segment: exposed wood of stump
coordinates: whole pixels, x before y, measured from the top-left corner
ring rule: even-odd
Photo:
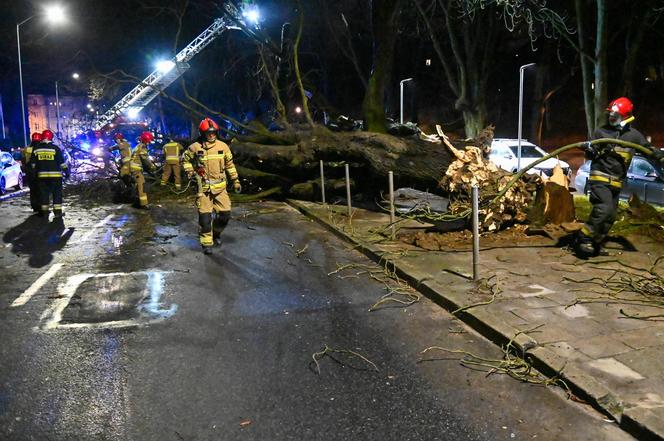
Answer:
[[[537,226],[548,224],[560,225],[574,222],[575,218],[575,209],[573,197],[569,191],[569,180],[559,165],[555,166],[553,172],[552,177],[548,179],[544,179],[544,185],[538,190],[536,200],[528,215],[528,219],[532,225]]]
[[[470,145],[463,150],[455,148],[443,135],[444,144],[453,155],[455,159],[449,166],[439,183],[440,187],[460,202],[456,207],[452,203],[452,211],[457,212],[468,208],[473,185],[478,185],[480,193],[480,203],[490,200],[506,187],[512,179],[512,174],[499,168],[494,164],[483,157],[482,149]],[[527,217],[527,210],[533,200],[539,177],[526,177],[516,182],[508,191],[503,198],[495,205],[480,209],[480,222],[482,230],[491,231],[498,230],[511,224],[524,222]]]

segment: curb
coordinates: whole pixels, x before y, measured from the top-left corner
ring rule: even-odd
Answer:
[[[620,428],[639,439],[648,440],[664,440],[664,432],[648,424],[657,420],[651,412],[643,408],[624,409],[621,400],[605,386],[579,368],[572,366],[565,366],[565,360],[546,347],[538,346],[531,349],[526,349],[536,341],[524,333],[513,339],[515,333],[514,328],[481,309],[473,311],[462,311],[454,316],[494,343],[502,347],[512,339],[516,349],[527,355],[534,368],[549,378],[558,377],[563,380],[574,394],[600,412],[618,422]],[[355,248],[371,260],[379,264],[390,263],[398,276],[423,295],[449,312],[453,311],[463,306],[450,297],[438,291],[428,283],[425,277],[419,278],[393,260],[381,257],[379,253],[323,219],[307,206],[308,202],[286,199],[288,204],[306,216],[314,220],[338,237],[353,244]],[[465,282],[470,285],[472,281],[459,274],[450,273],[450,277],[455,278],[457,282]]]

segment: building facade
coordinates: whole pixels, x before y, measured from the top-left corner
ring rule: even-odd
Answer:
[[[94,115],[87,106],[88,100],[85,96],[59,96],[60,118],[58,126],[58,115],[55,96],[29,94],[27,97],[27,103],[30,133],[41,132],[46,129],[50,129],[62,139],[68,140],[85,131],[91,128]]]

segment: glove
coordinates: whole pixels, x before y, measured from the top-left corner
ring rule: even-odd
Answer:
[[[658,149],[654,149],[652,155],[654,159],[661,162],[662,161],[664,161],[664,150]]]
[[[235,193],[239,193],[238,194],[242,192],[242,187],[240,182],[239,179],[237,179],[233,182],[233,186]]]
[[[598,155],[598,151],[596,147],[592,145],[590,141],[589,141],[584,144],[583,148],[585,153],[585,157],[590,160],[595,159]]]

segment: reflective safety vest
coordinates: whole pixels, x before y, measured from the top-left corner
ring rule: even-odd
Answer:
[[[138,143],[131,153],[130,160],[130,168],[132,173],[143,172],[143,162],[152,166],[149,168],[154,168],[150,161],[147,146],[147,145],[142,143]]]
[[[130,170],[129,164],[131,160],[131,146],[126,140],[122,140],[115,145],[109,148],[109,152],[119,151],[121,159],[120,174],[125,175],[129,174]]]
[[[182,146],[176,142],[169,142],[163,146],[163,150],[165,162],[167,164],[177,165],[180,161],[180,155],[182,150]]]
[[[51,142],[42,142],[34,148],[33,148],[31,156],[31,163],[34,164],[36,175],[39,178],[62,178],[62,171],[68,167],[64,162],[64,158],[59,147]]]
[[[190,145],[183,155],[183,167],[187,173],[195,172],[195,168],[203,167],[205,173],[203,177],[203,191],[210,191],[215,194],[219,193],[226,190],[227,184],[226,173],[232,182],[239,178],[236,168],[233,162],[233,155],[228,145],[220,140],[216,140],[212,143],[206,142],[202,143],[196,142]]]

